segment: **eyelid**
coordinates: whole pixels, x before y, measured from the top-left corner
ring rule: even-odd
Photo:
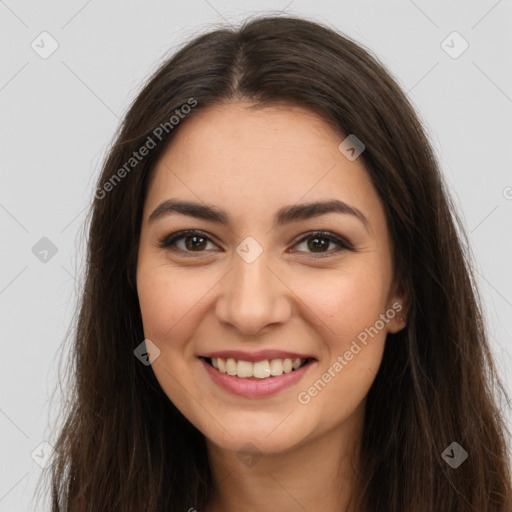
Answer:
[[[187,230],[180,230],[169,234],[163,237],[158,243],[158,247],[165,249],[169,249],[172,245],[179,240],[188,236],[198,236],[202,237],[211,242],[216,243],[213,236],[201,230],[195,229],[191,229]],[[184,251],[190,254],[193,254],[193,251]],[[178,248],[177,251],[181,251]],[[202,251],[198,251],[199,254]]]
[[[293,246],[297,245],[302,242],[315,237],[322,238],[327,238],[332,242],[338,245],[338,250],[334,252],[317,253],[311,252],[306,254],[315,255],[319,257],[328,256],[339,253],[344,250],[355,252],[355,248],[346,238],[329,231],[323,230],[313,230],[302,235],[297,241],[293,243]],[[302,251],[293,251],[296,252],[304,252]]]
[[[317,258],[326,257],[338,254],[343,251],[357,252],[355,248],[346,238],[329,231],[321,230],[313,230],[308,232],[301,234],[299,238],[292,242],[292,247],[307,240],[315,237],[326,238],[337,245],[337,250],[317,253],[304,251],[291,251],[297,253],[305,253]],[[184,251],[180,249],[171,248],[176,242],[188,236],[200,236],[208,241],[216,244],[215,237],[199,229],[190,229],[177,231],[167,235],[158,242],[158,247],[176,252],[184,253],[191,256],[199,255],[207,251]]]

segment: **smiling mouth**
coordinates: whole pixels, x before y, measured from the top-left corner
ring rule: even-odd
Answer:
[[[300,358],[270,359],[254,362],[232,359],[234,358],[223,358],[215,357],[213,358],[202,358],[211,366],[221,373],[236,377],[243,379],[260,380],[269,379],[293,372],[315,360],[312,358]]]

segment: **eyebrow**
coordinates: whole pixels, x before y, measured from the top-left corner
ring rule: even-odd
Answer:
[[[281,226],[298,221],[316,217],[330,213],[336,213],[352,215],[361,221],[368,232],[369,230],[369,224],[368,220],[362,212],[356,208],[342,201],[334,199],[286,206],[279,209],[274,218],[274,224]],[[151,214],[148,219],[149,223],[153,222],[158,219],[171,214],[181,214],[225,225],[229,227],[231,224],[228,213],[216,207],[190,201],[185,201],[174,199],[167,199],[160,204]]]

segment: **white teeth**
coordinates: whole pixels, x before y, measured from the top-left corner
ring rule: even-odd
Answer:
[[[239,360],[237,364],[237,370],[236,375],[240,377],[245,378],[251,377],[253,376],[252,371],[252,363],[250,362]]]
[[[270,366],[268,360],[266,360],[262,361],[256,362],[251,365],[252,367],[252,373],[254,377],[262,379],[270,376]]]
[[[278,359],[275,359],[270,361],[270,372],[272,376],[277,376],[282,375],[283,371],[283,365],[282,360]]]
[[[307,360],[299,358],[291,359],[292,358],[265,360],[259,361],[252,363],[252,362],[240,360],[238,361],[232,358],[225,359],[221,358],[211,358],[211,362],[213,367],[224,373],[241,378],[249,378],[254,377],[258,379],[264,379],[273,376],[279,376],[285,373],[289,373],[293,370],[296,370]]]
[[[226,361],[226,371],[228,375],[235,376],[237,373],[237,363],[234,359],[230,358],[229,357]]]

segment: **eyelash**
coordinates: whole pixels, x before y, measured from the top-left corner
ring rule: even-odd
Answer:
[[[325,231],[315,231],[309,233],[293,245],[297,245],[305,241],[316,238],[326,239],[338,245],[338,247],[333,253],[332,251],[321,253],[309,252],[315,258],[320,258],[327,257],[338,254],[344,250],[355,252],[354,248],[348,241],[333,233]],[[197,236],[205,239],[210,242],[214,243],[207,234],[199,230],[186,230],[173,233],[166,236],[159,242],[158,246],[163,249],[167,249],[172,251],[185,253],[187,256],[196,257],[194,253],[200,254],[206,251],[190,251],[176,248],[175,243],[189,236]]]

